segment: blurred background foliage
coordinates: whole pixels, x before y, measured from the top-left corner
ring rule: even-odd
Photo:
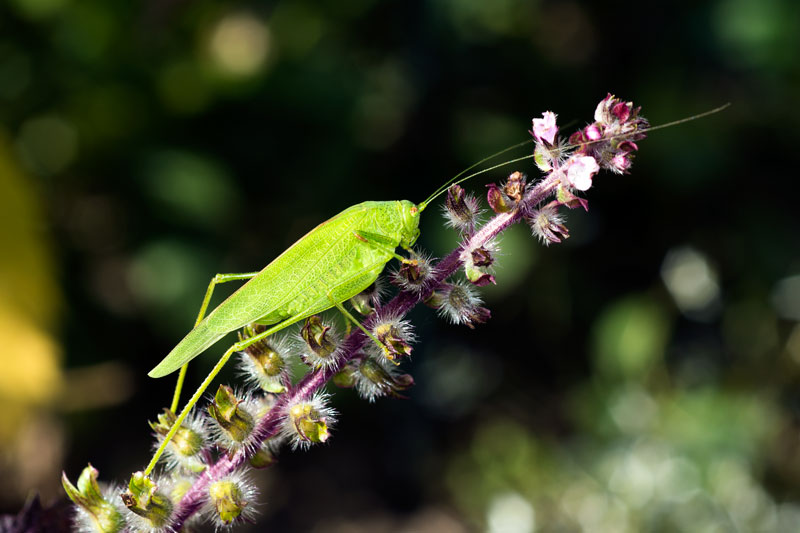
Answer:
[[[345,390],[335,396],[342,418],[331,444],[305,453],[285,453],[276,466],[258,476],[262,497],[260,528],[282,531],[493,531],[795,531],[800,520],[800,225],[794,192],[800,111],[800,4],[792,0],[722,0],[631,5],[624,2],[517,0],[186,1],[10,0],[0,5],[0,413],[0,507],[14,513],[34,489],[50,501],[61,497],[58,475],[63,468],[73,480],[89,460],[106,480],[123,480],[150,459],[148,421],[171,399],[172,379],[152,381],[144,375],[190,327],[212,274],[257,270],[309,229],[349,205],[368,199],[423,199],[448,177],[487,154],[526,138],[531,118],[551,109],[576,128],[591,120],[595,105],[608,91],[635,102],[656,125],[733,101],[724,114],[651,134],[629,176],[601,175],[589,193],[590,212],[569,212],[570,240],[544,249],[522,227],[505,235],[497,285],[483,292],[494,318],[476,331],[446,325],[425,308],[412,315],[421,338],[408,369],[418,381],[408,401],[381,400],[370,406]],[[440,256],[457,240],[433,211],[423,218],[421,246]],[[214,357],[203,357],[189,373],[196,384]],[[505,170],[469,184],[481,196],[486,181],[504,178]]]

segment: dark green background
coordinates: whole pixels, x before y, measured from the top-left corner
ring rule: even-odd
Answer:
[[[493,516],[531,517],[541,531],[705,531],[711,528],[779,531],[800,516],[798,288],[779,281],[800,273],[796,179],[800,82],[800,8],[792,0],[649,3],[501,0],[243,2],[177,1],[13,0],[0,7],[0,131],[41,210],[36,231],[45,236],[61,304],[47,327],[60,348],[67,371],[111,361],[119,385],[131,389],[104,407],[37,406],[64,439],[60,463],[38,489],[51,498],[58,495],[58,469],[74,479],[89,460],[106,480],[123,480],[150,459],[149,420],[170,400],[172,379],[150,380],[145,374],[189,329],[212,274],[257,270],[313,226],[360,200],[424,199],[449,176],[496,150],[526,139],[531,118],[552,109],[563,126],[590,123],[595,106],[609,91],[635,103],[655,125],[733,102],[723,114],[653,133],[641,146],[630,176],[601,174],[588,194],[590,211],[568,213],[569,242],[544,249],[522,228],[505,238],[496,285],[483,293],[494,318],[476,331],[448,325],[424,308],[411,315],[420,337],[412,361],[402,366],[418,381],[406,401],[382,399],[372,406],[345,390],[334,397],[341,419],[329,444],[307,452],[283,453],[277,466],[256,476],[262,489],[259,526],[274,531],[431,531],[488,529]],[[719,299],[701,314],[680,313],[659,273],[669,251],[693,249],[714,273]],[[421,247],[441,256],[457,242],[434,208],[423,215]],[[245,56],[263,45],[263,60],[237,73],[219,54],[226,35],[242,38]],[[31,486],[4,491],[4,511],[14,512]],[[508,175],[502,171],[473,180],[467,187],[483,198],[485,184]],[[210,368],[215,350],[192,366],[190,387]],[[513,167],[537,176],[528,162]]]

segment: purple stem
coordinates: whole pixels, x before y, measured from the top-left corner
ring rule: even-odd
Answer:
[[[224,455],[196,479],[192,487],[183,497],[177,507],[172,526],[178,532],[187,519],[200,510],[206,499],[207,487],[213,481],[223,478],[240,468],[259,448],[264,441],[277,433],[283,419],[284,407],[292,401],[309,398],[322,387],[342,368],[345,363],[356,356],[369,338],[357,329],[342,342],[339,360],[330,367],[311,372],[296,385],[280,396],[275,405],[257,424],[248,446],[243,446],[232,456]],[[379,309],[379,314],[386,316],[404,316],[414,307],[423,301],[462,266],[462,250],[471,250],[483,246],[513,224],[519,222],[525,214],[546,198],[559,183],[561,173],[555,172],[540,181],[526,193],[523,199],[513,211],[495,215],[470,237],[434,266],[434,275],[426,291],[421,293],[401,292]]]

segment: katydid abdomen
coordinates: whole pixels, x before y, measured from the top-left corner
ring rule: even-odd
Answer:
[[[408,201],[366,202],[351,207],[316,227],[290,247],[232,294],[190,331],[185,337],[148,376],[162,377],[176,370],[218,341],[228,333],[255,322],[267,325],[277,324],[287,326],[349,299],[365,289],[374,282],[401,243],[407,245],[413,243],[418,233],[418,213],[415,205]],[[363,235],[380,236],[380,242],[371,241]]]

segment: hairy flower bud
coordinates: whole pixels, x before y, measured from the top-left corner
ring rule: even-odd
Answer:
[[[332,377],[333,384],[341,388],[353,388],[356,384],[357,364],[351,359],[343,368]]]
[[[201,472],[205,467],[204,458],[201,452],[205,447],[208,431],[202,419],[192,413],[182,423],[167,445],[164,456],[166,460],[168,470],[180,468],[190,472]],[[149,422],[150,426],[158,436],[159,443],[164,439],[175,423],[177,417],[170,409],[164,409],[163,413],[158,416],[158,422]]]
[[[478,203],[474,196],[466,194],[463,188],[457,184],[453,184],[448,188],[444,210],[447,225],[456,229],[466,234],[471,234],[474,230],[478,218],[480,214]]]
[[[490,242],[481,247],[470,250],[466,248],[461,255],[461,259],[464,264],[464,269],[465,275],[470,282],[477,286],[482,286],[495,283],[492,266],[494,262],[493,254],[497,251],[497,246],[495,242]]]
[[[246,380],[267,392],[274,393],[280,393],[285,391],[289,380],[290,352],[284,337],[270,337],[261,340],[247,347],[241,354],[239,365],[239,370]],[[252,324],[245,327],[239,334],[240,340],[246,340],[266,330],[266,327],[258,324]]]
[[[487,201],[495,213],[502,213],[509,212],[515,209],[524,196],[526,177],[522,172],[514,171],[509,177],[505,183],[500,188],[495,184],[491,184],[487,185],[488,190],[487,195]]]
[[[404,398],[399,393],[413,386],[415,380],[408,374],[399,374],[395,366],[383,364],[378,360],[370,357],[365,357],[358,364],[356,376],[356,389],[361,397],[373,403],[376,398],[388,395],[397,398]]]
[[[380,317],[372,329],[372,333],[380,343],[381,351],[379,355],[396,364],[398,358],[410,355],[412,350],[411,344],[416,339],[411,325],[408,321],[403,320],[398,317]]]
[[[472,286],[463,282],[457,282],[447,286],[437,294],[436,299],[440,315],[448,319],[455,324],[463,324],[473,329],[476,324],[485,323],[491,316],[489,310],[481,306],[482,301]]]
[[[250,465],[254,468],[259,469],[267,468],[277,462],[277,458],[271,446],[265,443],[258,450],[249,460]]]
[[[317,394],[309,400],[303,400],[297,399],[286,406],[286,414],[282,428],[281,433],[292,442],[292,448],[307,448],[312,444],[325,442],[329,437],[329,429],[335,420],[335,412],[327,404],[328,396],[323,394]]]
[[[487,202],[494,212],[499,214],[511,211],[513,208],[512,202],[497,185],[492,183],[487,185],[488,190],[487,193]]]
[[[216,422],[214,429],[220,445],[231,451],[238,449],[248,438],[252,434],[255,424],[255,418],[252,412],[252,407],[247,400],[238,398],[236,394],[230,386],[220,385],[212,401],[207,408],[212,419]]]
[[[241,474],[235,473],[226,476],[221,479],[209,483],[207,491],[208,498],[206,506],[206,514],[218,528],[229,527],[237,523],[252,521],[256,515],[254,505],[258,492],[254,484]]]
[[[350,303],[357,312],[364,316],[371,314],[374,310],[375,306],[379,303],[382,288],[380,282],[377,280],[366,289],[350,299]]]
[[[560,183],[557,189],[556,196],[556,202],[560,205],[564,205],[571,209],[581,206],[588,212],[588,201],[585,199],[577,196],[570,191],[569,187],[562,183]]]
[[[98,471],[89,464],[82,472],[77,482],[77,487],[71,484],[65,473],[62,473],[62,485],[69,498],[78,507],[78,514],[76,518],[76,525],[83,526],[82,529],[94,531],[101,533],[119,533],[125,528],[126,522],[121,510],[111,502],[113,496],[103,494],[97,481]]]
[[[551,202],[551,203],[525,217],[534,234],[543,244],[548,245],[551,243],[559,243],[569,237],[569,231],[563,223],[563,217],[558,213],[558,202]]]
[[[300,337],[302,340],[303,357],[307,364],[314,368],[326,368],[336,363],[337,359],[336,355],[338,345],[340,341],[336,331],[331,324],[324,322],[318,315],[314,315],[306,319],[300,331]]]
[[[524,195],[526,182],[526,175],[518,171],[516,171],[509,175],[509,177],[503,187],[503,191],[507,197],[513,201],[515,205],[521,201]]]
[[[173,512],[173,504],[168,495],[159,490],[159,485],[142,472],[135,472],[129,482],[127,491],[121,494],[122,501],[131,513],[143,519],[153,529],[164,528],[168,527]]]
[[[403,260],[399,270],[393,273],[392,280],[400,289],[418,294],[424,291],[433,275],[433,271],[430,258],[415,253],[415,258]]]

